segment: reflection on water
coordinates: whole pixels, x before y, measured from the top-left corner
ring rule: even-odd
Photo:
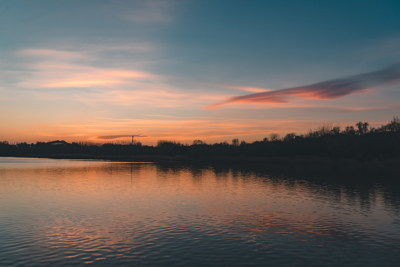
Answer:
[[[290,178],[261,171],[234,170],[227,168],[207,168],[162,166],[151,164],[31,159],[0,158],[0,265],[48,265],[56,266],[77,264],[114,265],[148,265],[152,266],[177,265],[224,265],[241,266],[245,265],[336,266],[340,265],[357,266],[396,266],[400,260],[400,197],[395,185],[366,179],[361,187],[354,180],[301,177]]]

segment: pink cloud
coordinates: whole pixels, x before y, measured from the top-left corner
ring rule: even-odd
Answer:
[[[70,63],[56,63],[42,62],[34,65],[36,71],[31,75],[30,79],[27,79],[19,84],[20,86],[28,88],[60,88],[83,87],[88,87],[102,85],[125,83],[137,80],[152,79],[158,78],[158,76],[154,74],[146,72],[134,70],[115,69],[105,68],[101,68]]]
[[[278,90],[251,94],[242,96],[237,96],[215,104],[207,106],[206,109],[214,109],[226,104],[237,102],[244,103],[280,104],[287,103],[289,102],[288,97],[296,97],[305,99],[324,100],[328,100],[342,97],[351,94],[362,92],[370,88],[389,84],[390,83],[396,83],[400,81],[400,64],[396,64],[396,65],[376,71],[357,75],[348,77],[330,80],[309,85],[291,88],[287,88]]]
[[[220,84],[219,86],[223,87],[224,88],[228,88],[240,90],[244,91],[253,92],[264,92],[271,91],[270,89],[254,87],[239,86],[231,85]]]

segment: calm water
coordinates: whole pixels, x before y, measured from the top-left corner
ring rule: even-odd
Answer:
[[[0,158],[0,265],[5,266],[120,265],[159,266],[222,266],[400,266],[400,195],[397,185],[367,181],[362,187],[341,177],[340,182],[305,177],[287,178],[263,172],[240,171],[227,169],[169,167],[152,164],[98,162],[88,161],[10,158]]]

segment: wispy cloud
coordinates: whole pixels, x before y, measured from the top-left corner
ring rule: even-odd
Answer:
[[[175,5],[173,1],[150,0],[148,1],[144,1],[136,2],[136,6],[131,8],[126,8],[124,13],[122,14],[122,18],[126,20],[141,24],[156,23],[170,23],[173,19],[173,15],[171,11]]]
[[[209,94],[198,97],[193,97],[193,92],[170,85],[171,77],[160,75],[147,70],[137,69],[128,66],[121,68],[107,67],[111,65],[125,65],[123,59],[113,62],[122,64],[97,64],[98,60],[102,63],[103,52],[108,49],[128,49],[130,45],[122,46],[100,46],[90,46],[83,49],[72,46],[68,49],[48,49],[44,48],[24,49],[15,52],[19,59],[23,58],[22,70],[17,73],[3,73],[5,77],[14,77],[11,83],[15,89],[14,93],[18,91],[28,93],[37,99],[46,100],[72,100],[92,106],[101,106],[108,105],[129,107],[130,106],[153,106],[159,108],[173,108],[191,105],[195,104],[200,107],[211,101],[219,101],[223,99],[223,95]]]
[[[28,74],[30,77],[18,83],[18,87],[30,89],[33,88],[78,88],[100,86],[110,86],[116,84],[129,84],[135,82],[145,83],[150,79],[156,79],[156,75],[142,71],[93,67],[76,64],[63,64],[44,63],[35,65],[36,71]]]
[[[77,60],[88,59],[88,56],[82,53],[74,51],[57,50],[53,49],[25,49],[17,52],[18,55],[26,57],[30,57],[37,58],[43,60],[55,59],[61,61],[72,61]]]
[[[111,68],[102,68],[90,65],[91,61],[96,59],[96,56],[84,52],[48,49],[26,49],[17,52],[18,56],[34,61],[25,63],[29,70],[35,69],[32,71],[28,71],[18,86],[26,88],[60,88],[83,87],[87,87],[103,85],[117,84],[146,79],[155,79],[156,75],[151,73],[139,70]]]
[[[247,103],[280,104],[288,102],[288,98],[293,96],[306,99],[322,100],[326,100],[338,98],[351,94],[364,91],[370,88],[386,85],[390,83],[396,83],[400,81],[400,63],[377,71],[357,75],[348,77],[335,79],[308,85],[271,91],[252,94],[234,97],[219,103],[207,106],[206,109],[213,109],[218,108],[223,105],[236,102]]]
[[[239,86],[231,85],[220,84],[218,85],[224,88],[236,89],[238,90],[250,92],[264,92],[271,91],[270,89],[254,87]]]
[[[97,136],[96,139],[112,140],[115,139],[123,138],[130,137],[128,138],[135,137],[148,137],[144,135],[137,135],[131,134],[133,135],[115,135],[101,136]]]

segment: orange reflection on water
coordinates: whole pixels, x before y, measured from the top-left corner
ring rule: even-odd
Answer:
[[[0,194],[3,206],[2,217],[18,218],[19,231],[32,237],[31,243],[37,249],[57,251],[67,259],[76,259],[89,262],[100,262],[108,258],[133,254],[139,252],[156,253],[158,246],[177,245],[182,240],[195,240],[203,238],[249,238],[248,241],[263,242],[268,239],[287,238],[299,241],[307,241],[319,239],[316,243],[323,246],[321,239],[341,237],[345,231],[349,232],[356,227],[364,227],[365,219],[359,214],[338,213],[335,203],[342,201],[333,194],[314,188],[312,184],[301,180],[294,181],[223,169],[174,167],[166,167],[149,164],[94,162],[86,162],[52,166],[44,164],[40,166],[20,167],[16,166],[0,167]],[[383,220],[391,220],[390,214],[380,212],[379,217]],[[350,207],[345,203],[341,203],[342,207]]]

